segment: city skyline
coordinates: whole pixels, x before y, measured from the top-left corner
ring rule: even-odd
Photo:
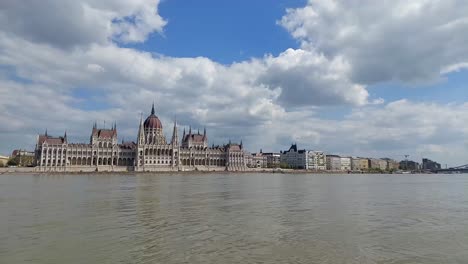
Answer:
[[[243,140],[249,151],[281,151],[295,141],[306,149],[319,149],[329,153],[353,156],[384,157],[403,160],[407,154],[414,160],[430,158],[450,167],[468,163],[468,99],[467,86],[468,50],[465,46],[466,38],[468,4],[451,1],[394,1],[387,3],[364,1],[365,9],[348,1],[241,1],[231,2],[207,1],[192,3],[175,0],[159,1],[155,0],[102,2],[64,0],[23,4],[19,1],[7,1],[0,5],[0,154],[8,154],[14,149],[34,149],[36,135],[48,130],[51,135],[62,135],[66,129],[70,140],[84,142],[94,121],[117,122],[121,139],[134,140],[140,113],[147,113],[153,99],[162,123],[170,124],[176,115],[181,127],[208,128],[211,142],[221,144],[230,138],[234,141]]]

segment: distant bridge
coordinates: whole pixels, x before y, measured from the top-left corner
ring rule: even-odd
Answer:
[[[446,169],[440,169],[433,171],[436,173],[468,173],[468,164],[460,166],[457,167],[454,167]]]

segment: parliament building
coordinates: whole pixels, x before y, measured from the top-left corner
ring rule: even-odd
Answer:
[[[178,127],[175,120],[170,143],[166,139],[161,121],[155,114],[154,104],[151,113],[144,122],[141,118],[136,142],[124,142],[118,143],[117,128],[115,124],[109,129],[98,128],[95,122],[93,126],[89,143],[68,143],[66,132],[63,137],[55,137],[48,135],[47,131],[42,135],[38,135],[35,153],[38,171],[149,171],[191,171],[195,170],[206,171],[242,171],[246,169],[244,148],[242,142],[238,144],[229,143],[221,146],[208,146],[208,139],[205,128],[203,134],[199,132],[193,132],[191,128],[186,132],[184,128],[181,140],[179,140]]]

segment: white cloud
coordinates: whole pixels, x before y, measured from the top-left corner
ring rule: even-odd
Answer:
[[[98,1],[84,0],[45,0],[37,1],[15,0],[2,0],[0,4],[0,30],[14,34],[33,42],[49,44],[53,46],[63,48],[77,47],[95,43],[104,44],[112,40],[120,42],[144,42],[152,32],[162,32],[167,22],[158,14],[158,9],[159,0],[102,0]]]
[[[468,29],[468,2],[452,0],[413,0],[379,1],[367,0],[363,1],[331,0],[310,0],[305,7],[287,10],[287,14],[278,22],[283,26],[296,38],[301,41],[303,49],[310,49],[324,53],[327,58],[333,58],[338,56],[351,65],[350,79],[354,82],[366,84],[396,80],[408,83],[427,83],[438,79],[440,75],[459,68],[449,68],[468,61],[468,38],[465,33]]]

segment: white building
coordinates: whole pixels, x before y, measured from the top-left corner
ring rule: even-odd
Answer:
[[[306,165],[306,169],[311,170],[323,171],[326,170],[326,155],[321,151],[306,151],[307,157],[306,161],[307,161]]]
[[[318,151],[298,150],[296,144],[292,144],[289,150],[281,152],[281,156],[280,157],[281,163],[288,165],[291,168],[297,169],[316,170],[326,170],[326,155],[322,151]]]
[[[352,158],[350,157],[341,157],[341,170],[344,171],[351,171],[352,169]]]

